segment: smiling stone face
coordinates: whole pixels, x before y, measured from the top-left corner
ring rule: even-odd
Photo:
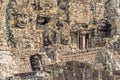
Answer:
[[[24,5],[26,4],[21,4],[21,5],[16,2],[10,2],[8,6],[9,16],[9,18],[10,16],[9,21],[12,22],[12,27],[25,28],[25,27],[28,23],[29,19],[28,20],[29,15],[27,6]]]
[[[25,27],[27,24],[28,19],[27,18],[27,14],[24,14],[20,13],[16,15],[16,24],[15,22],[16,27],[22,28],[26,28]]]

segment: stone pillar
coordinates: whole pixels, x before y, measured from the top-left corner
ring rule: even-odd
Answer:
[[[83,40],[82,35],[79,35],[79,48],[82,49],[83,47]]]
[[[43,31],[41,31],[40,34],[39,38],[40,36],[40,50],[42,51],[44,46],[43,39]]]
[[[77,36],[77,45],[80,49],[80,33],[78,31]]]
[[[114,19],[115,21],[115,25],[117,26],[116,33],[119,34],[120,32],[120,18],[116,18]],[[115,34],[115,30],[113,31],[112,29],[112,34]]]
[[[116,80],[116,76],[114,75],[113,74],[114,80]]]
[[[99,73],[98,78],[100,80],[102,80],[101,75],[101,70],[98,70],[98,75]]]
[[[56,40],[57,38],[56,42],[59,44],[61,44],[61,34],[60,36],[61,32],[62,31],[57,31],[56,34]]]
[[[8,2],[8,0],[3,0],[3,1],[2,5],[0,2],[0,78],[5,79],[5,77],[9,77],[12,76],[12,70],[13,68],[12,63],[13,65],[11,54],[9,50],[8,44],[7,41],[7,36],[6,21],[6,9]]]
[[[116,0],[116,10],[118,17],[120,14],[120,6],[119,8],[120,4],[120,0]]]
[[[86,34],[86,48],[89,48],[89,34]]]
[[[91,48],[91,42],[92,44],[91,37],[92,39],[91,34],[91,32],[89,35],[88,47]]]
[[[83,49],[87,48],[86,47],[86,36],[85,35],[81,36],[83,37]]]

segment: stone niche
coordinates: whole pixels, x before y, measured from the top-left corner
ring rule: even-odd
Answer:
[[[49,22],[51,18],[49,17],[43,17],[37,16],[37,17],[36,29],[45,29],[43,28],[47,26],[45,26],[48,22],[49,24]]]
[[[84,49],[93,48],[94,46],[92,42],[94,41],[95,35],[95,29],[93,24],[91,28],[91,25],[90,24],[82,23],[78,23],[80,24],[76,27],[72,29],[71,30],[70,34],[71,32],[71,43],[73,43],[77,44],[78,48],[80,49]],[[77,24],[76,23],[76,25],[77,25]]]
[[[98,35],[103,38],[106,37],[111,37],[112,36],[111,32],[112,31],[111,28],[112,25],[106,20],[102,19],[100,20],[99,20],[97,24],[98,30]]]

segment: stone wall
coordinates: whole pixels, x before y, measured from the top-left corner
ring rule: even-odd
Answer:
[[[7,0],[6,0],[1,3],[0,4],[0,17],[1,15],[0,20],[0,68],[1,66],[0,71],[0,78],[5,78],[7,76],[12,76],[14,71],[13,70],[13,61],[12,63],[13,60],[11,55],[13,54],[10,52],[10,49],[8,45],[7,39],[8,39],[7,35],[6,24],[6,9],[8,2]]]
[[[112,27],[115,28],[117,28],[117,31],[115,32],[119,33],[120,27],[119,28],[120,23],[119,25],[120,20],[119,16],[120,18],[120,10],[119,6],[120,4],[119,0],[107,0],[105,4],[105,9],[106,7],[105,12],[105,17],[108,18],[113,25]]]
[[[108,8],[110,3],[106,3],[102,0],[58,0],[44,0],[42,1],[38,0],[32,1],[34,0],[8,0],[10,1],[5,0],[5,1],[1,0],[0,6],[0,59],[0,64],[3,68],[0,69],[1,77],[11,76],[13,74],[29,72],[33,72],[30,63],[30,59],[31,55],[39,54],[43,56],[44,67],[51,65],[53,65],[56,63],[64,63],[67,61],[72,61],[87,62],[92,64],[93,66],[96,57],[96,53],[102,48],[98,48],[99,45],[103,44],[105,45],[99,46],[105,48],[103,47],[107,45],[106,40],[107,37],[103,38],[98,35],[103,35],[102,33],[98,33],[97,31],[100,27],[105,28],[106,28],[106,24],[103,22],[105,21],[107,22],[105,18],[105,7]],[[116,27],[119,26],[119,19],[114,18],[109,21],[113,27],[113,28],[110,29],[114,29],[113,33],[115,33]],[[76,41],[72,40],[73,35],[76,39]],[[99,24],[99,20],[101,20],[100,25]],[[73,31],[74,35],[71,34]],[[68,78],[71,74],[67,76]],[[101,41],[104,40],[104,43]],[[109,27],[111,27],[110,24]],[[99,39],[99,41],[96,40]]]
[[[71,24],[74,23],[80,23],[78,22],[83,23],[89,23],[93,21],[95,20],[93,19],[98,20],[104,18],[104,5],[103,1],[90,1],[92,0],[87,1],[81,0],[82,1],[74,0],[69,3],[70,7],[69,10],[70,14],[70,18]]]
[[[90,1],[86,2],[78,1],[70,1],[63,3],[62,0],[59,4],[57,1],[40,1],[40,3],[39,0],[35,1],[37,2],[24,0],[23,2],[17,0],[16,2],[14,1],[9,1],[8,5],[6,9],[7,9],[7,29],[8,41],[8,45],[10,48],[11,53],[12,51],[14,62],[14,68],[15,68],[14,72],[17,73],[22,72],[31,71],[30,65],[29,58],[32,54],[36,54],[43,49],[44,44],[43,42],[44,40],[43,35],[46,29],[46,27],[47,27],[57,32],[56,22],[59,21],[66,27],[61,30],[65,35],[67,33],[68,36],[71,36],[68,33],[70,26],[68,25],[69,23],[65,20],[70,19],[67,21],[70,21],[72,23],[80,22],[83,23],[89,23],[93,17],[93,15],[91,9]],[[100,6],[96,4],[99,4],[103,6],[102,3],[103,2],[95,2],[96,6]],[[100,15],[103,16],[103,11],[101,10],[96,10],[102,12]],[[46,35],[48,34],[52,34],[48,32],[49,33],[45,33]],[[76,7],[73,5],[77,5]],[[80,16],[77,18],[75,17]],[[63,7],[64,5],[65,7],[65,8]],[[52,28],[56,27],[55,28],[55,29]],[[62,36],[63,38],[65,37],[63,36]],[[68,8],[68,10],[66,9]],[[97,7],[96,9],[98,9]],[[64,42],[63,44],[65,44]],[[68,7],[67,6],[68,4]],[[75,10],[72,10],[73,9]],[[88,17],[85,17],[86,16]],[[84,19],[85,18],[87,19]],[[70,37],[69,38],[70,40]]]

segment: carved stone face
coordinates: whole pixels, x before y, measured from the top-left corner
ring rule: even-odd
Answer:
[[[28,20],[28,14],[29,14],[27,9],[25,8],[27,7],[23,7],[23,8],[21,7],[25,5],[19,5],[19,4],[15,2],[11,2],[9,5],[10,9],[9,8],[11,15],[9,16],[13,17],[14,21],[13,19],[14,25],[13,23],[14,27],[24,28],[27,24]]]
[[[15,22],[16,27],[22,28],[26,28],[25,27],[27,24],[28,19],[27,18],[27,14],[20,14],[22,13],[16,15],[16,24]]]
[[[12,9],[17,9],[17,4],[15,2],[11,2],[11,4],[10,4]]]
[[[32,55],[30,58],[31,66],[33,71],[38,71],[42,70],[43,67],[41,59],[42,59],[41,55],[35,54],[37,55]]]
[[[69,43],[69,36],[66,34],[61,34],[61,44],[66,45]]]

